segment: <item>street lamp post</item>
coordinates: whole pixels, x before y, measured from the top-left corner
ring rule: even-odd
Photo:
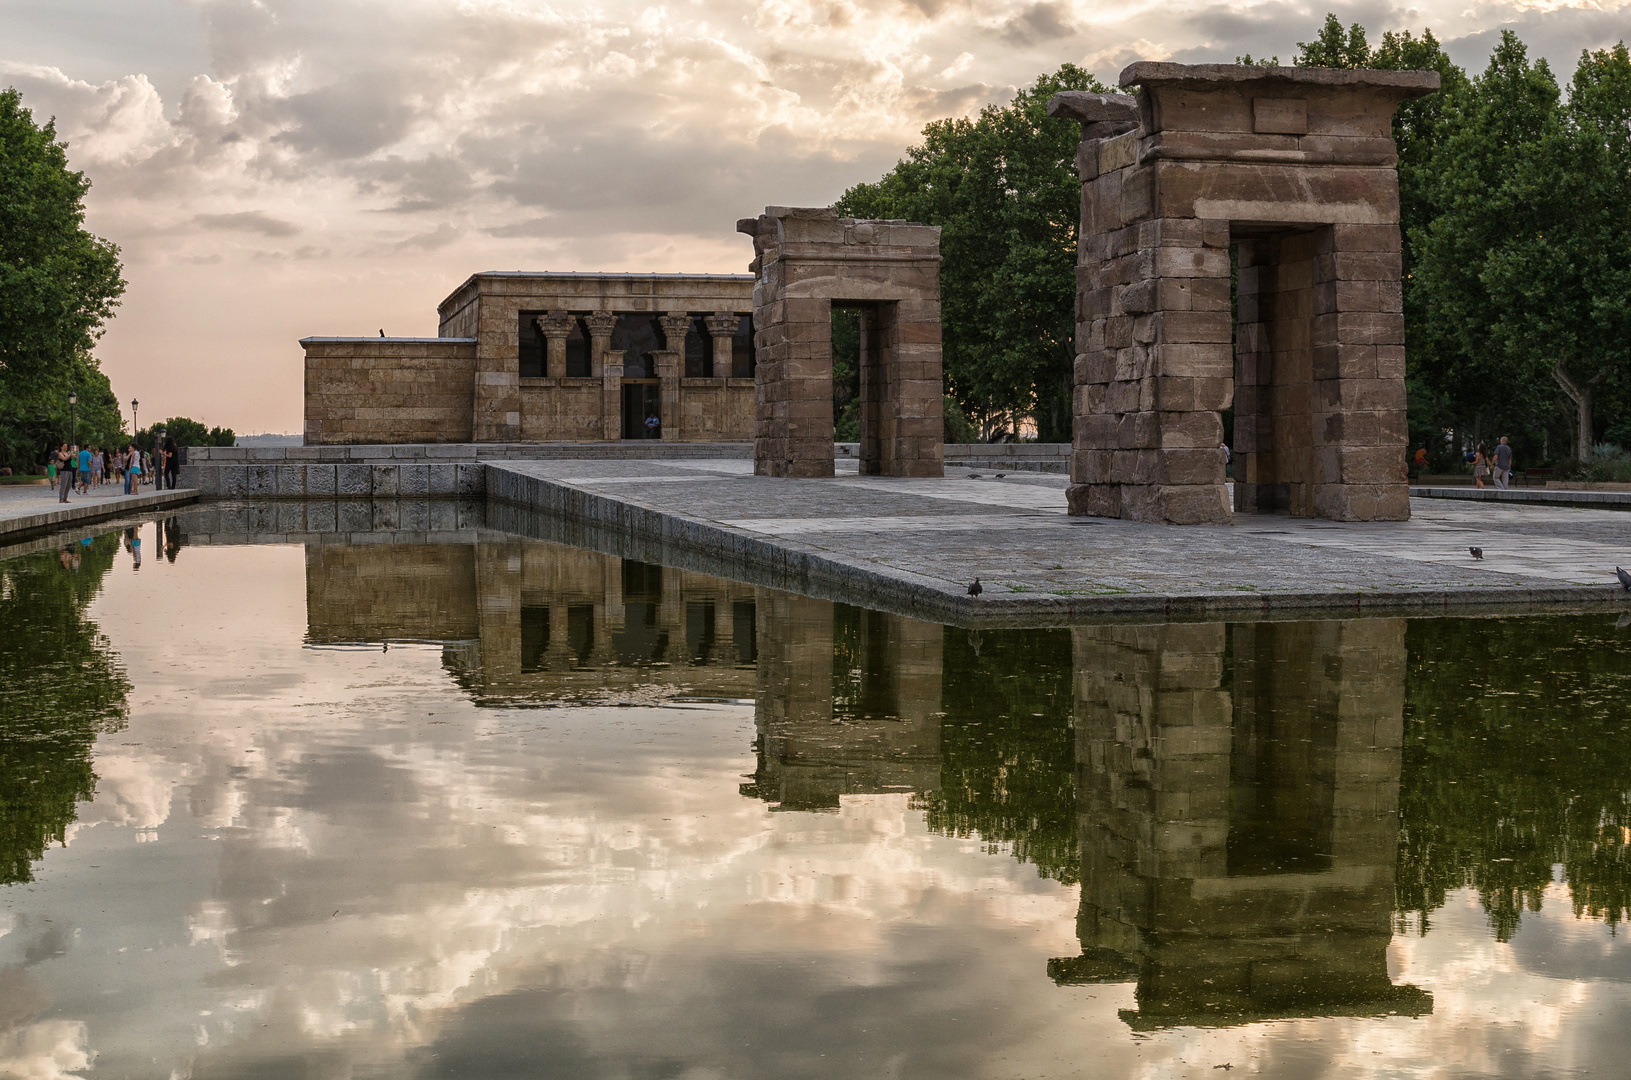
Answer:
[[[76,413],[77,393],[71,390],[68,396],[68,403],[70,404],[71,420],[70,445],[77,446],[77,438],[76,431],[77,427],[76,418]]]
[[[132,407],[132,442],[134,442],[137,432],[139,429],[137,418],[137,414],[138,400],[133,398],[131,403]]]

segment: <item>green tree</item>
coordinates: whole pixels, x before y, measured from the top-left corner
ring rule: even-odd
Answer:
[[[977,117],[936,120],[923,130],[923,141],[879,181],[849,188],[834,206],[849,216],[907,219],[941,226],[943,355],[947,391],[988,438],[1003,431],[1014,433],[1029,418],[1044,441],[1069,441],[1073,417],[1074,307],[1076,244],[1080,210],[1080,183],[1073,164],[1080,133],[1077,123],[1046,116],[1047,101],[1060,90],[1105,91],[1095,77],[1069,63],[1024,88],[1005,106],[986,106]]]
[[[1623,156],[1617,154],[1611,125],[1625,122],[1619,71],[1610,52],[1598,62],[1583,57],[1580,102],[1566,104],[1545,60],[1530,62],[1524,44],[1505,30],[1486,71],[1472,83],[1451,134],[1433,154],[1430,200],[1436,212],[1432,220],[1411,230],[1417,259],[1409,286],[1421,310],[1420,337],[1440,381],[1461,413],[1492,407],[1496,395],[1535,415],[1551,410],[1559,388],[1572,403],[1576,418],[1575,454],[1590,456],[1597,394],[1625,368],[1626,300],[1625,247],[1630,209]]]
[[[75,419],[84,425],[79,441],[111,441],[120,428],[114,397],[91,352],[124,289],[116,246],[85,231],[83,199],[90,185],[82,173],[69,170],[65,145],[57,141],[53,122],[38,126],[15,89],[0,90],[0,234],[0,450],[14,468],[32,464],[47,442],[68,438],[68,392],[81,396]]]
[[[1357,22],[1345,30],[1335,15],[1328,13],[1319,33],[1313,42],[1298,42],[1299,53],[1293,60],[1295,66],[1353,69],[1373,66],[1365,29]]]
[[[1623,43],[1613,50],[1582,54],[1568,101],[1543,127],[1535,151],[1520,156],[1509,176],[1507,202],[1514,212],[1505,235],[1492,244],[1479,273],[1494,315],[1489,338],[1510,368],[1543,385],[1548,376],[1560,388],[1575,412],[1575,458],[1585,462],[1593,453],[1596,402],[1603,391],[1621,388],[1631,362],[1631,154],[1626,150],[1631,119],[1631,65]]]
[[[40,553],[0,563],[0,624],[6,627],[6,647],[0,650],[0,885],[32,880],[32,867],[50,843],[64,841],[66,826],[75,820],[77,802],[91,798],[96,785],[91,756],[97,736],[124,727],[130,686],[107,638],[85,613],[112,564],[118,545],[117,533],[87,543],[73,543],[59,552]]]
[[[186,417],[173,417],[136,433],[135,441],[140,448],[151,451],[156,430],[163,429],[167,437],[174,438],[178,446],[190,447],[231,446],[235,444],[235,435],[231,429],[219,427],[208,428],[202,423]]]

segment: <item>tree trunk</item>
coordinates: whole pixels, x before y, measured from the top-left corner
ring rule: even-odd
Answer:
[[[1577,460],[1584,462],[1590,459],[1593,446],[1593,406],[1595,385],[1602,377],[1602,373],[1588,382],[1580,383],[1570,377],[1561,362],[1555,365],[1552,373],[1555,381],[1575,406],[1577,424],[1575,454]]]

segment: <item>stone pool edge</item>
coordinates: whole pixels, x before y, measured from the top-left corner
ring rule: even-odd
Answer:
[[[1618,585],[1464,587],[1240,593],[1154,593],[1064,597],[1033,594],[969,597],[939,580],[836,555],[786,539],[751,535],[621,496],[608,495],[489,463],[483,466],[487,503],[514,507],[529,515],[504,527],[508,531],[632,557],[925,620],[966,627],[1039,626],[1108,621],[1164,622],[1214,619],[1221,616],[1318,617],[1515,613],[1623,606],[1631,599]],[[582,526],[582,531],[560,529],[562,521]]]
[[[0,518],[0,543],[27,539],[34,535],[51,532],[65,527],[109,520],[149,511],[199,502],[201,494],[197,489],[181,488],[173,490],[134,496],[119,496],[109,500],[92,503],[69,504],[66,508]]]

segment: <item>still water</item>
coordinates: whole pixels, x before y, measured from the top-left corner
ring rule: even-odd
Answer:
[[[489,531],[468,530],[436,543],[229,543],[186,515],[0,562],[0,1077],[194,1077],[1303,1077],[1624,1076],[1631,1071],[1631,958],[1621,924],[1631,903],[1631,633],[1611,616],[1176,624],[973,633]]]

